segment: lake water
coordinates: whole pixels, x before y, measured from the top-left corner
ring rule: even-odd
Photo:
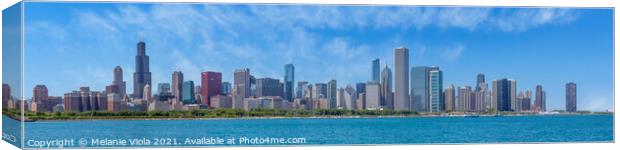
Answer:
[[[73,145],[62,145],[66,147],[107,147],[130,146],[146,147],[153,146],[221,146],[225,145],[244,146],[269,145],[312,145],[323,144],[327,145],[368,144],[434,144],[457,143],[511,143],[532,142],[536,143],[547,142],[613,142],[613,115],[549,115],[545,116],[514,116],[465,118],[467,117],[422,117],[400,118],[345,118],[335,119],[313,118],[275,119],[232,119],[210,120],[101,120],[25,122],[25,147],[44,147],[41,143],[62,139],[73,139]],[[252,138],[263,138],[251,141]],[[128,143],[122,144],[123,139]]]

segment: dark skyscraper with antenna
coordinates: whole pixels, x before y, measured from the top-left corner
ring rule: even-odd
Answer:
[[[143,41],[139,41],[137,45],[137,53],[135,61],[134,86],[133,98],[142,98],[143,94],[143,90],[145,85],[151,85],[151,73],[149,70],[149,57],[146,53],[145,43]]]

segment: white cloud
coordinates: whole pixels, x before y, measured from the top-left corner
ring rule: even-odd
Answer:
[[[337,65],[325,65],[327,72],[347,78],[367,74],[364,67],[374,58],[381,58],[382,68],[386,62],[393,62],[392,48],[405,44],[396,36],[388,43],[373,43],[361,44],[350,41],[350,35],[319,35],[317,30],[374,30],[393,29],[397,30],[422,29],[431,27],[464,29],[471,32],[483,30],[497,30],[505,32],[524,32],[532,28],[550,24],[559,24],[571,22],[579,16],[569,9],[518,9],[513,12],[503,9],[464,7],[427,7],[355,6],[305,5],[286,6],[282,5],[249,5],[247,10],[240,11],[246,7],[231,5],[188,5],[172,4],[154,5],[147,7],[139,7],[129,4],[125,4],[99,14],[88,10],[74,12],[72,25],[40,24],[40,28],[48,27],[40,35],[53,34],[63,37],[81,35],[106,46],[116,55],[127,55],[127,51],[133,52],[134,45],[127,46],[128,41],[137,41],[138,32],[148,39],[148,53],[153,57],[161,57],[159,64],[161,68],[153,69],[153,77],[158,79],[168,79],[172,70],[182,70],[191,80],[197,80],[201,71],[209,69],[225,72],[231,69],[221,70],[223,61],[229,66],[248,67],[261,76],[270,76],[277,78],[282,72],[281,66],[286,63],[303,62],[319,62],[324,63],[323,59],[336,59]],[[445,59],[449,61],[457,61],[466,49],[464,43],[441,48],[445,53]],[[414,44],[413,57],[428,55],[435,48],[428,46],[417,47]],[[71,43],[64,45],[49,46],[58,49],[73,49],[89,47],[79,43]],[[131,75],[132,66],[123,66],[125,73]],[[195,50],[200,53],[183,54],[188,50]],[[103,74],[110,74],[111,68],[105,68]],[[310,77],[326,75],[307,73]],[[63,26],[70,30],[54,30]],[[126,76],[125,80],[131,81],[131,76]],[[278,52],[266,54],[266,50]],[[325,57],[330,54],[335,57]]]
[[[459,43],[449,47],[446,47],[444,51],[444,55],[446,60],[450,61],[454,61],[459,59],[465,50],[465,45]]]
[[[577,18],[579,14],[574,12],[569,9],[549,8],[531,8],[527,9],[519,9],[512,12],[508,13],[504,16],[493,18],[489,21],[501,30],[507,32],[521,32],[525,31],[529,29],[548,24],[561,24],[571,22]]]

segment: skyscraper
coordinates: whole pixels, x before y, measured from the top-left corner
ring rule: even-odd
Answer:
[[[327,98],[329,102],[328,101],[330,110],[331,109],[335,109],[337,105],[336,103],[337,95],[337,81],[335,80],[330,80],[327,84]]]
[[[183,104],[195,104],[196,102],[194,93],[194,82],[190,80],[191,81],[186,81],[182,83],[182,100]]]
[[[392,90],[392,73],[389,67],[386,65],[382,72],[381,79],[381,106],[382,104],[383,108],[390,109],[394,109],[394,100],[393,98],[394,94]]]
[[[200,92],[204,99],[203,104],[205,104],[210,105],[210,97],[213,96],[218,95],[222,93],[222,74],[219,72],[202,72],[201,75],[201,90]]]
[[[222,89],[221,94],[223,95],[227,95],[231,93],[232,87],[230,82],[222,82]]]
[[[366,95],[365,93],[366,99],[366,109],[373,110],[375,110],[380,109],[381,105],[380,100],[381,102],[381,87],[379,83],[380,82],[376,82],[372,81],[366,84]]]
[[[472,99],[472,90],[471,86],[463,86],[459,88],[458,99],[459,105],[458,103],[457,110],[460,111],[465,111],[463,112],[473,111],[473,109],[471,109]]]
[[[409,97],[409,50],[403,46],[398,48],[394,49],[394,54],[395,66],[394,68],[395,72],[394,76],[395,80],[394,101],[394,110],[410,110]]]
[[[150,85],[148,84],[144,86],[143,92],[143,96],[142,96],[144,100],[148,100],[148,101],[152,100],[152,89]]]
[[[323,98],[329,98],[327,97],[328,91],[328,85],[324,83],[315,83],[315,85],[312,92],[312,97],[315,101],[316,100]]]
[[[480,72],[477,76],[476,85],[476,91],[480,91],[481,89],[480,85],[485,83],[485,75],[481,73]]]
[[[38,112],[47,111],[49,111],[45,108],[49,107],[45,104],[47,104],[48,98],[48,90],[46,86],[44,85],[36,85],[33,90],[33,97],[32,102],[36,103],[36,108],[32,108]]]
[[[418,67],[412,67],[411,72],[411,102],[412,100],[411,106],[412,110],[418,112],[428,112],[429,110],[429,93],[430,95],[429,72],[430,68],[425,66],[420,66]]]
[[[367,90],[365,90],[366,86],[366,83],[365,83],[359,82],[361,83],[356,83],[356,88],[355,88],[357,92],[357,94],[363,93]]]
[[[536,86],[535,95],[536,93],[535,98],[534,111],[538,112],[542,112],[546,111],[545,96],[545,91],[543,90],[541,85],[538,85]]]
[[[509,79],[503,78],[505,79],[493,80],[492,100],[495,105],[496,105],[495,108],[499,111],[511,111],[515,108],[511,105],[516,101],[516,81],[511,79]]]
[[[36,85],[33,89],[33,97],[32,101],[37,102],[43,102],[47,100],[48,98],[48,90],[46,86],[44,85]]]
[[[307,81],[300,81],[297,83],[296,94],[296,98],[300,98],[300,99],[305,97],[305,93],[308,83]]]
[[[271,78],[260,78],[256,80],[256,95],[257,97],[270,96],[280,96],[281,98],[283,91],[283,87],[281,83],[280,84],[280,80]]]
[[[372,61],[372,68],[371,81],[373,81],[379,83],[380,77],[380,60],[377,58]]]
[[[169,83],[158,83],[158,94],[155,98],[158,100],[163,101],[167,101],[172,98],[174,98],[174,97],[171,92],[171,88]]]
[[[234,93],[242,98],[247,98],[251,96],[251,79],[250,70],[247,68],[243,68],[245,69],[239,69],[235,70],[234,75],[234,87],[233,87],[236,91],[236,93]]]
[[[294,77],[295,72],[294,65],[292,64],[286,64],[285,67],[284,86],[284,97],[282,97],[286,100],[291,101],[293,100],[294,87]]]
[[[176,100],[178,101],[182,101],[183,98],[182,93],[182,89],[183,91],[182,85],[184,80],[183,73],[180,71],[174,71],[172,75],[172,93]]]
[[[136,69],[134,75],[134,90],[133,97],[135,98],[139,98],[141,99],[143,95],[144,86],[147,84],[151,85],[151,73],[149,70],[149,57],[146,53],[145,44],[143,41],[139,41],[137,45],[137,54],[135,57],[135,67]]]
[[[352,110],[355,109],[356,103],[356,93],[357,93],[354,88],[350,85],[347,85],[345,89],[344,90],[344,101],[341,101],[345,103],[342,105],[344,109]]]
[[[443,112],[445,109],[445,103],[444,101],[442,92],[443,88],[443,76],[442,71],[438,68],[440,67],[430,67],[429,72],[429,86],[430,90],[429,99],[430,104],[429,107],[430,112]]]
[[[576,112],[577,110],[577,86],[575,83],[571,82],[570,82],[566,84],[566,107],[566,112]]]
[[[118,89],[119,90],[115,92],[117,92],[122,96],[126,95],[126,83],[127,82],[123,81],[123,72],[121,67],[120,66],[116,66],[114,69],[114,79],[112,85],[117,87]]]
[[[170,84],[168,83],[158,83],[158,91],[159,95],[168,94],[166,93],[171,93]]]
[[[525,111],[530,111],[532,110],[531,105],[531,89],[530,91],[529,89],[525,91],[524,96],[522,102],[522,110]]]
[[[448,111],[455,111],[455,90],[454,85],[451,85],[444,90],[445,110]]]

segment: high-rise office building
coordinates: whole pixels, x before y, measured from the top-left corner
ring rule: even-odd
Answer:
[[[168,83],[158,83],[158,93],[161,95],[168,93],[171,93],[170,84]]]
[[[88,87],[80,87],[79,90],[79,98],[81,102],[81,111],[90,111],[92,110],[90,98],[90,88]],[[140,97],[142,97],[141,95]]]
[[[420,67],[412,67],[411,72],[411,107],[413,111],[420,112],[429,112],[429,108],[430,104],[429,103],[430,85],[429,83],[430,67],[422,66],[418,66]]]
[[[344,90],[344,100],[342,105],[341,105],[344,109],[351,110],[355,109],[356,103],[355,104],[356,96],[357,96],[356,93],[357,93],[354,88],[350,85],[347,85]]]
[[[194,82],[190,80],[191,81],[183,81],[181,89],[182,87],[182,100],[183,104],[194,104],[196,103],[195,96],[194,86]]]
[[[515,103],[516,99],[516,81],[511,79],[509,79],[503,78],[505,79],[494,80],[493,82],[492,99],[494,105],[495,103],[495,108],[499,111],[513,111],[515,107],[511,106]]]
[[[300,99],[305,97],[305,93],[308,83],[307,81],[300,81],[297,83],[296,94],[296,98],[299,98]]]
[[[327,84],[327,97],[330,109],[335,109],[337,105],[336,101],[337,97],[337,81],[335,80],[330,80]]]
[[[535,91],[535,100],[534,111],[539,112],[545,112],[546,110],[546,100],[545,91],[543,90],[541,85],[537,85]]]
[[[30,108],[37,111],[35,112],[39,112],[50,111],[45,108],[47,108],[48,96],[48,90],[46,86],[44,85],[36,85],[33,89],[33,95],[32,102],[35,103],[36,103],[36,108]]]
[[[363,83],[359,82],[361,83],[356,83],[356,88],[355,88],[357,92],[357,94],[364,93],[366,90],[365,91],[366,83]]]
[[[570,82],[566,84],[566,94],[566,112],[576,112],[577,110],[577,85],[575,84],[576,83]]]
[[[430,91],[429,98],[429,111],[432,112],[441,112],[445,111],[445,103],[443,97],[442,90],[443,92],[443,76],[442,71],[438,68],[440,67],[430,67],[429,72],[429,89],[430,87],[429,93]]]
[[[284,95],[283,97],[284,99],[289,101],[289,102],[293,101],[294,89],[294,80],[295,72],[294,65],[292,64],[286,64],[285,67],[284,86]]]
[[[449,85],[444,91],[445,111],[453,111],[457,110],[455,108],[455,90],[454,85]]]
[[[473,109],[471,109],[472,99],[473,94],[472,93],[472,88],[469,86],[463,86],[459,88],[458,99],[459,105],[458,103],[457,110],[460,111],[465,111],[463,112],[473,111]]]
[[[481,73],[480,72],[477,76],[476,85],[476,91],[480,91],[481,89],[480,85],[485,83],[485,75]]]
[[[142,98],[145,100],[150,100],[148,101],[152,100],[152,89],[150,85],[148,84],[146,84],[143,89],[143,94]]]
[[[174,71],[172,75],[172,93],[174,97],[177,101],[182,101],[183,98],[182,95],[183,90],[182,85],[184,80],[183,73],[180,71]]]
[[[328,85],[324,83],[315,83],[315,85],[312,92],[312,99],[317,100],[323,98],[329,98],[327,97],[328,89]]]
[[[71,91],[73,92],[65,93],[64,96],[64,102],[63,100],[64,107],[64,111],[67,112],[79,112],[83,111],[82,108],[82,106],[81,95],[79,91]],[[110,94],[114,94],[118,95],[120,94],[112,93]]]
[[[125,83],[123,80],[122,69],[120,66],[116,66],[113,71],[113,80],[112,84],[105,87],[105,92],[108,93],[117,93],[123,95],[125,95],[126,90]]]
[[[365,96],[366,104],[365,102],[366,108],[366,109],[373,110],[377,110],[381,108],[381,85],[377,82],[371,81],[366,84],[366,92]]]
[[[531,105],[531,92],[529,89],[525,91],[524,96],[522,100],[522,107],[521,105],[522,111],[530,111],[532,110]]]
[[[380,60],[377,58],[372,61],[372,68],[371,81],[373,81],[379,83],[380,81]]]
[[[232,87],[230,82],[222,82],[222,87],[221,94],[223,95],[227,95],[231,93]]]
[[[241,98],[247,98],[251,96],[251,79],[250,70],[247,68],[243,68],[245,69],[239,69],[235,70],[234,75],[234,87],[236,90],[236,95],[241,96]]]
[[[43,102],[47,100],[48,98],[48,90],[46,86],[44,85],[36,85],[33,89],[33,97],[32,101],[37,102]]]
[[[141,99],[143,95],[144,86],[147,84],[151,85],[151,73],[149,70],[149,57],[146,53],[145,43],[143,41],[139,41],[137,45],[137,54],[135,57],[135,67],[136,69],[134,75],[134,90],[133,97],[135,98],[139,98]]]
[[[158,95],[154,98],[160,101],[167,101],[172,98],[174,98],[174,97],[171,91],[171,87],[169,83],[158,83]]]
[[[394,94],[392,90],[392,73],[389,67],[386,65],[384,69],[382,70],[381,81],[381,105],[386,109],[394,109],[394,100],[393,98]]]
[[[473,99],[475,103],[475,111],[481,112],[486,110],[490,104],[488,104],[490,100],[490,97],[488,91],[488,86],[486,83],[482,82],[480,83],[479,83],[477,87],[478,88],[475,92],[474,90],[475,97],[474,95]]]
[[[394,49],[394,58],[395,62],[394,71],[395,86],[394,95],[394,110],[410,110],[409,97],[409,49],[402,47],[398,48]]]
[[[256,80],[256,96],[258,97],[273,96],[277,96],[281,97],[283,92],[283,87],[279,79],[267,78],[260,78]]]
[[[211,105],[210,104],[210,98],[211,96],[220,95],[222,92],[222,74],[219,72],[202,72],[201,75],[201,90],[200,92],[203,98],[203,104]]]

